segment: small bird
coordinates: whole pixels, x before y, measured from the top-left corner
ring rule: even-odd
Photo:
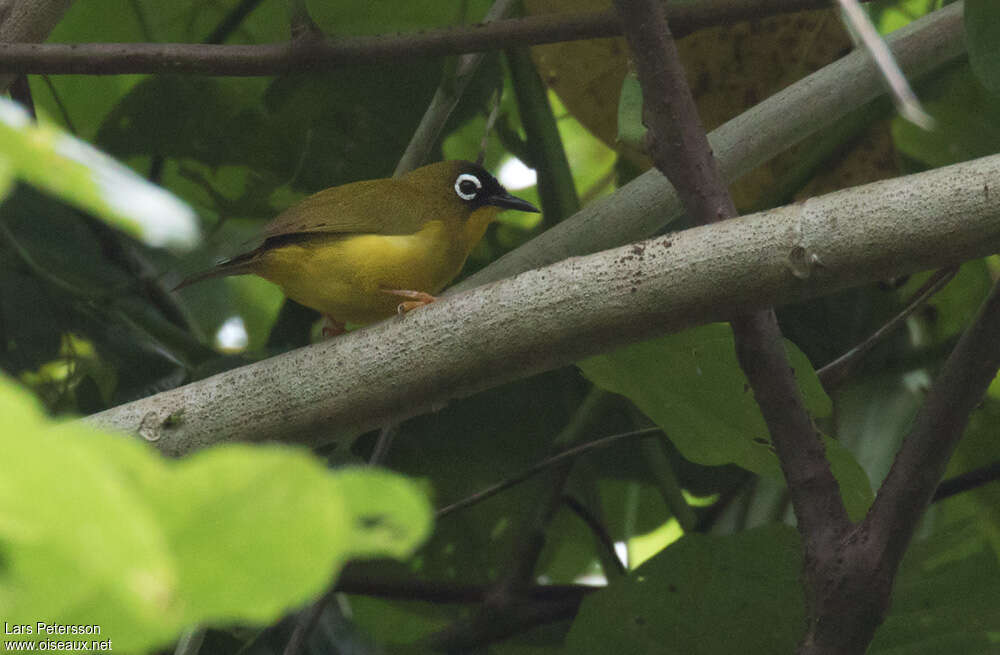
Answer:
[[[434,302],[436,294],[458,275],[467,257],[501,210],[540,211],[530,203],[509,194],[497,180],[480,165],[455,159],[427,165],[398,178],[361,181],[319,191],[279,215],[263,229],[263,243],[255,249],[222,262],[210,270],[184,280],[174,290],[205,279],[232,275],[255,274],[280,286],[287,296],[324,314],[329,322],[328,335],[343,333],[345,322],[366,324]]]

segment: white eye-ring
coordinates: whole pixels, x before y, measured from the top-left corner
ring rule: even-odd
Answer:
[[[458,196],[464,200],[469,201],[474,199],[483,186],[481,181],[475,175],[466,173],[458,176],[455,183],[454,188]]]

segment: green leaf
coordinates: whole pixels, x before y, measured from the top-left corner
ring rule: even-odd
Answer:
[[[8,176],[13,175],[76,206],[96,214],[117,227],[136,236],[150,245],[190,248],[198,241],[198,231],[194,214],[189,207],[161,188],[147,182],[127,168],[88,144],[53,127],[35,125],[20,106],[8,99],[0,99],[0,155]]]
[[[585,599],[567,638],[566,652],[580,655],[613,653],[700,655],[732,653],[736,644],[743,655],[792,653],[804,629],[804,607],[800,583],[801,557],[798,536],[789,526],[774,525],[731,536],[687,535],[637,568],[628,577]]]
[[[188,625],[217,622],[269,622],[321,592],[350,557],[406,557],[429,534],[430,506],[412,483],[391,473],[349,469],[332,474],[307,452],[283,447],[263,448],[240,445],[207,450],[181,461],[164,460],[141,441],[96,431],[78,422],[52,424],[23,390],[0,379],[0,411],[7,427],[0,435],[5,465],[0,476],[0,612],[9,623],[31,625],[40,620],[66,625],[98,625],[118,650],[139,652],[164,645]]]
[[[783,480],[780,467],[768,438],[767,428],[745,377],[737,362],[731,329],[726,324],[712,324],[655,340],[629,346],[611,353],[581,361],[578,365],[587,377],[606,390],[626,396],[662,428],[684,457],[696,463],[713,466],[733,463],[761,475]],[[858,517],[866,511],[872,496],[869,481],[848,451],[832,439],[824,438],[828,456],[850,514]],[[807,408],[813,416],[829,416],[831,404],[807,358],[789,341],[786,348]]]
[[[967,0],[964,9],[964,18],[967,47],[972,68],[980,82],[993,93],[1000,94],[1000,4],[993,0]]]
[[[579,362],[579,367],[590,380],[609,391],[625,395],[662,428],[686,458],[701,464],[716,465],[735,463],[759,474],[779,476],[780,470],[769,445],[766,426],[736,359],[731,330],[726,324],[714,324],[634,345]],[[789,351],[809,412],[821,416],[829,414],[830,404],[809,363],[792,345]]]

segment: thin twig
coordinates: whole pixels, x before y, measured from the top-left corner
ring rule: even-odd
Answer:
[[[530,478],[538,473],[547,469],[567,459],[577,457],[590,451],[607,447],[622,440],[638,437],[645,437],[659,433],[660,428],[644,428],[638,430],[614,435],[594,440],[566,450],[541,461],[513,476],[453,503],[438,509],[436,513],[436,518],[440,519],[455,512],[483,501]]]
[[[41,78],[48,88],[64,122],[66,129],[74,136],[78,135],[77,130],[60,95],[56,90],[49,75],[42,75]]]
[[[243,0],[227,14],[204,41],[206,44],[221,44],[234,32],[250,13],[259,6],[262,0]]]
[[[470,604],[483,602],[491,592],[493,586],[485,584],[472,584],[450,581],[401,578],[397,575],[391,579],[379,579],[371,575],[369,564],[349,565],[343,570],[335,590],[341,593],[393,599],[449,604]],[[523,597],[537,601],[564,601],[570,599],[578,599],[600,588],[588,585],[570,584],[538,585],[534,584],[523,590]]]
[[[623,577],[627,572],[626,566],[619,557],[615,549],[615,544],[610,535],[600,521],[590,510],[574,497],[564,494],[561,498],[562,502],[586,524],[598,543],[604,548],[606,557],[604,561],[610,561],[616,563],[616,572]]]
[[[509,604],[532,579],[533,573],[545,541],[545,532],[559,507],[565,486],[573,469],[573,459],[567,459],[550,468],[546,479],[547,485],[535,507],[519,528],[514,538],[513,552],[508,568],[495,584],[492,604],[496,607],[502,607]],[[595,387],[586,396],[570,420],[553,441],[554,447],[565,447],[579,442],[587,433],[594,421],[605,412],[613,397],[609,393]]]
[[[894,331],[935,294],[946,286],[958,272],[957,266],[935,272],[913,296],[902,311],[861,342],[839,357],[816,371],[817,375],[826,390],[830,390],[839,386],[863,357],[876,345]]]
[[[111,75],[115,74],[156,73],[249,76],[276,75],[297,71],[317,71],[396,60],[492,51],[511,47],[616,36],[621,33],[620,23],[612,11],[581,14],[532,16],[458,28],[434,29],[415,34],[342,37],[332,41],[317,41],[303,44],[229,45],[127,43],[48,44],[0,43],[0,73]],[[709,26],[765,17],[776,14],[831,6],[832,0],[713,0],[706,2],[670,5],[668,9],[677,36]]]
[[[996,461],[990,464],[967,472],[942,481],[935,492],[931,502],[936,502],[979,487],[1000,480],[1000,461]]]
[[[510,626],[525,625],[525,612],[531,617],[526,623],[533,626],[541,616],[550,621],[554,610],[550,607],[534,607],[525,601],[525,590],[532,586],[533,573],[545,542],[545,531],[561,502],[564,488],[572,470],[573,460],[565,458],[549,468],[544,488],[532,509],[528,511],[513,538],[512,554],[505,570],[491,586],[482,606],[469,617],[455,622],[432,638],[434,644],[447,644],[451,649],[461,645],[484,643],[506,633]],[[596,418],[603,414],[612,395],[595,387],[583,401],[567,424],[554,439],[554,446],[567,446],[581,440]],[[554,613],[562,616],[561,610]],[[609,578],[614,572],[607,572]]]

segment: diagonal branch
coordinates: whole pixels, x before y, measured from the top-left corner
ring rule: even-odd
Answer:
[[[863,652],[871,641],[890,604],[893,582],[904,554],[941,480],[950,457],[962,436],[970,414],[981,400],[1000,365],[1000,288],[997,284],[945,363],[915,420],[914,426],[902,445],[867,517],[819,563],[817,576],[827,584],[814,598],[816,602],[801,652],[837,655]]]
[[[873,539],[873,546],[893,569],[897,567],[921,517],[930,503],[943,477],[949,460],[962,436],[971,413],[981,402],[1000,365],[1000,283],[997,283],[985,301],[973,323],[964,333],[934,382],[909,434],[904,441],[862,527]]]
[[[921,307],[936,293],[945,287],[957,275],[957,268],[939,270],[915,293],[904,309],[853,348],[817,370],[817,375],[824,388],[829,392],[843,382],[861,359],[890,334],[902,325],[915,311]]]

